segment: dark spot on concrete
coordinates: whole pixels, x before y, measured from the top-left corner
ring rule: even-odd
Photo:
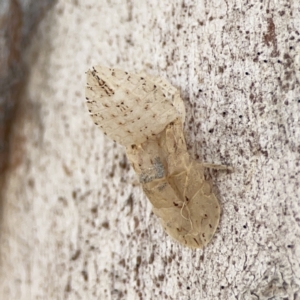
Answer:
[[[163,274],[160,274],[158,277],[159,282],[160,281],[163,281],[165,277]]]
[[[75,191],[73,191],[72,194],[73,199],[75,200],[77,197],[77,192]]]
[[[71,291],[71,285],[70,280],[69,278],[67,284],[65,288],[65,292],[68,293]]]
[[[81,273],[85,281],[88,281],[88,274],[84,269]]]
[[[149,259],[149,264],[152,264],[154,261],[154,257],[155,257],[153,252],[152,252]]]
[[[62,197],[59,197],[58,200],[60,202],[66,207],[68,204],[66,198]]]
[[[129,206],[130,208],[130,214],[132,214],[133,208],[133,196],[134,195],[130,194],[126,202],[126,206]]]
[[[71,260],[73,260],[73,261],[78,259],[79,255],[80,257],[81,251],[79,250],[77,250],[73,256],[72,255]]]
[[[126,260],[122,259],[119,261],[119,265],[123,266],[124,268],[126,264],[125,265],[125,261]]]
[[[34,188],[35,184],[35,183],[34,179],[30,178],[29,178],[28,182],[28,186],[31,188]]]
[[[124,155],[122,160],[119,162],[119,165],[122,169],[126,169],[125,170],[130,168],[130,167],[127,160],[126,155]]]
[[[136,267],[138,267],[139,268],[141,264],[141,260],[142,262],[141,257],[142,256],[137,256],[136,263]]]
[[[97,212],[98,208],[97,206],[93,206],[95,207],[91,208],[91,212],[94,214],[98,213]]]
[[[108,221],[104,221],[101,225],[103,228],[108,229],[110,228],[109,222]]]

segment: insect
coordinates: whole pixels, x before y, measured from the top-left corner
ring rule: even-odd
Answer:
[[[185,139],[183,133],[183,125],[185,117],[185,107],[178,90],[162,78],[153,77],[148,75],[130,74],[121,70],[96,66],[87,72],[86,101],[89,112],[95,124],[109,137],[126,148],[127,156],[139,178],[144,191],[153,206],[153,211],[159,218],[165,230],[170,236],[184,245],[191,248],[203,248],[212,238],[218,225],[220,217],[220,208],[218,200],[212,191],[211,185],[204,177],[204,165],[192,159],[188,154]]]

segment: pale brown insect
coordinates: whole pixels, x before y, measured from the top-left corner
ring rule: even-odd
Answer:
[[[209,242],[213,236],[219,223],[220,213],[220,207],[209,182],[204,179],[204,165],[190,158],[183,133],[183,124],[185,116],[185,110],[183,102],[177,89],[161,78],[132,74],[116,69],[111,69],[96,65],[92,70],[87,72],[87,82],[86,93],[87,105],[93,120],[107,136],[126,147],[127,156],[138,176],[143,189],[153,206],[153,211],[160,219],[163,226],[167,233],[182,244],[192,248],[201,248]]]

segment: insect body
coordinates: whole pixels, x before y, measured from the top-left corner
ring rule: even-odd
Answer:
[[[154,213],[159,217],[164,228],[168,234],[183,245],[193,248],[201,248],[209,242],[214,234],[218,225],[220,216],[220,207],[217,199],[211,189],[211,185],[204,177],[204,166],[191,158],[188,153],[183,133],[183,124],[185,116],[184,105],[178,90],[167,82],[160,78],[130,74],[120,70],[98,66],[87,72],[86,100],[88,108],[94,121],[107,136],[126,147],[127,156],[138,176],[144,191],[152,204]]]

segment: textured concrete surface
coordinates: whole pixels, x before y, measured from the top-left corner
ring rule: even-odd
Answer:
[[[12,136],[13,153],[9,177],[5,192],[4,217],[1,228],[1,248],[0,299],[256,299],[300,299],[300,187],[299,183],[300,133],[300,13],[298,1],[288,1],[260,3],[256,1],[209,2],[199,1],[174,2],[166,1],[91,1],[59,1],[41,23],[26,56],[26,62],[30,69],[21,109]],[[164,233],[139,185],[122,149],[104,136],[93,124],[84,105],[85,70],[96,64],[113,66],[133,72],[143,71],[164,77],[180,89],[187,109],[185,131],[190,153],[196,158],[208,162],[233,166],[235,173],[210,171],[222,208],[222,215],[219,228],[211,243],[203,250],[190,250],[174,242]]]
[[[2,191],[5,184],[5,174],[8,166],[10,151],[10,139],[12,127],[14,123],[14,118],[18,105],[19,101],[22,101],[22,88],[24,84],[26,71],[25,65],[23,61],[23,55],[28,44],[30,44],[30,38],[40,19],[42,19],[43,13],[53,4],[53,0],[43,0],[39,1],[31,0],[1,0],[0,3],[0,220],[2,217]]]

